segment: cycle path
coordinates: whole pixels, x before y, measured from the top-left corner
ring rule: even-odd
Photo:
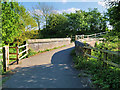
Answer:
[[[16,66],[17,72],[13,75],[11,76],[9,80],[6,81],[4,86],[8,88],[87,88],[91,87],[89,85],[88,78],[86,77],[78,77],[78,74],[82,72],[80,71],[79,71],[74,68],[73,67],[72,57],[70,55],[71,50],[74,48],[74,44],[73,44],[54,50],[42,53],[31,57],[26,59],[22,60],[22,63]]]

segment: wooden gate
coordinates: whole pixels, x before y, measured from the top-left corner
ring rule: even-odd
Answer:
[[[7,71],[9,68],[9,64],[10,66],[9,60],[16,60],[18,65],[19,63],[19,61],[25,57],[26,55],[27,57],[28,52],[29,48],[28,50],[28,45],[26,41],[25,44],[21,46],[18,46],[18,45],[15,47],[4,46],[3,49],[3,67],[4,71]],[[11,48],[15,48],[16,49],[16,53],[9,53],[9,49]],[[9,55],[16,55],[17,58],[9,58]],[[23,51],[19,52],[20,48],[22,48],[25,47],[25,49]],[[25,53],[24,55],[22,54]]]

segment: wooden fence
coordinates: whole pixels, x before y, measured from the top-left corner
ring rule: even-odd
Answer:
[[[88,38],[93,37],[91,38],[96,38],[105,34],[109,32],[108,31],[106,32],[97,33],[89,35],[83,35],[85,34],[81,35],[75,35],[75,40],[84,39],[84,38]]]
[[[111,60],[114,56],[115,55],[120,56],[120,53],[113,51],[111,51],[103,49],[99,49],[91,47],[84,46],[86,47],[84,47],[85,51],[85,55],[88,57],[91,57],[97,59],[97,60],[101,60],[106,64],[107,64],[120,68],[120,65],[115,63],[111,61],[108,61],[107,58],[109,53],[111,56]],[[96,52],[100,51],[100,59],[99,57],[91,56],[91,51],[92,49],[95,53]],[[104,54],[104,58],[102,60],[101,55]],[[106,49],[107,49],[107,48],[106,47]]]
[[[28,51],[28,45],[26,42],[24,45],[20,46],[17,45],[16,47],[12,47],[6,46],[3,47],[3,67],[4,71],[7,71],[9,68],[9,63],[10,65],[9,60],[16,60],[18,65],[19,63],[19,61],[25,57],[26,55],[27,57]],[[9,53],[9,49],[11,48],[15,48],[16,49],[16,53]],[[16,55],[17,58],[9,58],[9,55]],[[25,47],[25,49],[21,52],[19,52],[20,48],[22,48]],[[24,53],[26,54],[23,54]]]
[[[93,47],[88,46],[84,46],[76,45],[76,50],[79,49],[81,49],[77,51],[82,52],[83,52],[83,56],[87,56],[87,60],[89,56],[90,57],[97,59],[98,60],[99,60],[103,61],[104,65],[108,65],[107,64],[120,68],[120,64],[115,63],[111,61],[108,61],[108,53],[111,57],[111,60],[115,55],[119,57],[120,57],[120,53],[119,52],[111,51],[107,50],[107,47],[105,51],[105,49],[100,49]],[[91,53],[92,49],[94,53],[95,51],[96,53],[100,52],[100,55],[99,57],[92,56]],[[101,58],[102,56],[101,55],[105,55],[103,56],[105,57]]]

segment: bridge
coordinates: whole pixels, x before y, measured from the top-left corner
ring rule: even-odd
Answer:
[[[10,76],[9,80],[6,81],[3,86],[5,88],[89,88],[91,87],[90,78],[88,77],[78,77],[79,72],[80,73],[84,73],[83,71],[79,71],[74,68],[73,65],[72,58],[70,54],[71,52],[74,48],[74,43],[73,43],[64,47],[57,49],[42,53],[36,55],[29,58],[24,59],[17,65],[15,65],[11,66],[12,71],[16,73],[11,76]],[[82,41],[83,39],[83,43],[85,40],[88,44],[89,43],[91,39],[91,41],[95,40],[91,38],[83,38],[86,36],[80,35],[82,36],[76,36],[77,40],[80,37],[82,38],[78,40]]]

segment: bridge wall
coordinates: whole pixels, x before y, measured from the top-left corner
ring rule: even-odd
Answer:
[[[53,39],[29,39],[28,42],[29,46],[28,47],[36,51],[42,51],[47,49],[51,49],[57,47],[70,44],[71,40],[70,38],[55,38]]]
[[[85,42],[89,44],[90,44],[93,48],[96,42],[98,43],[102,43],[102,41],[98,41],[104,39],[102,38],[97,38],[99,39],[95,38],[85,38],[83,39],[82,39],[77,40],[84,43]]]
[[[91,47],[94,47],[97,40],[97,43],[102,43],[102,41],[99,41],[100,39],[94,39],[94,38],[85,38],[85,39],[80,39],[75,41],[75,53],[76,53],[76,55],[83,55],[83,53],[84,51],[83,51],[83,48],[86,45],[83,43],[86,42],[87,46],[91,46]],[[102,39],[102,38],[101,39]]]

